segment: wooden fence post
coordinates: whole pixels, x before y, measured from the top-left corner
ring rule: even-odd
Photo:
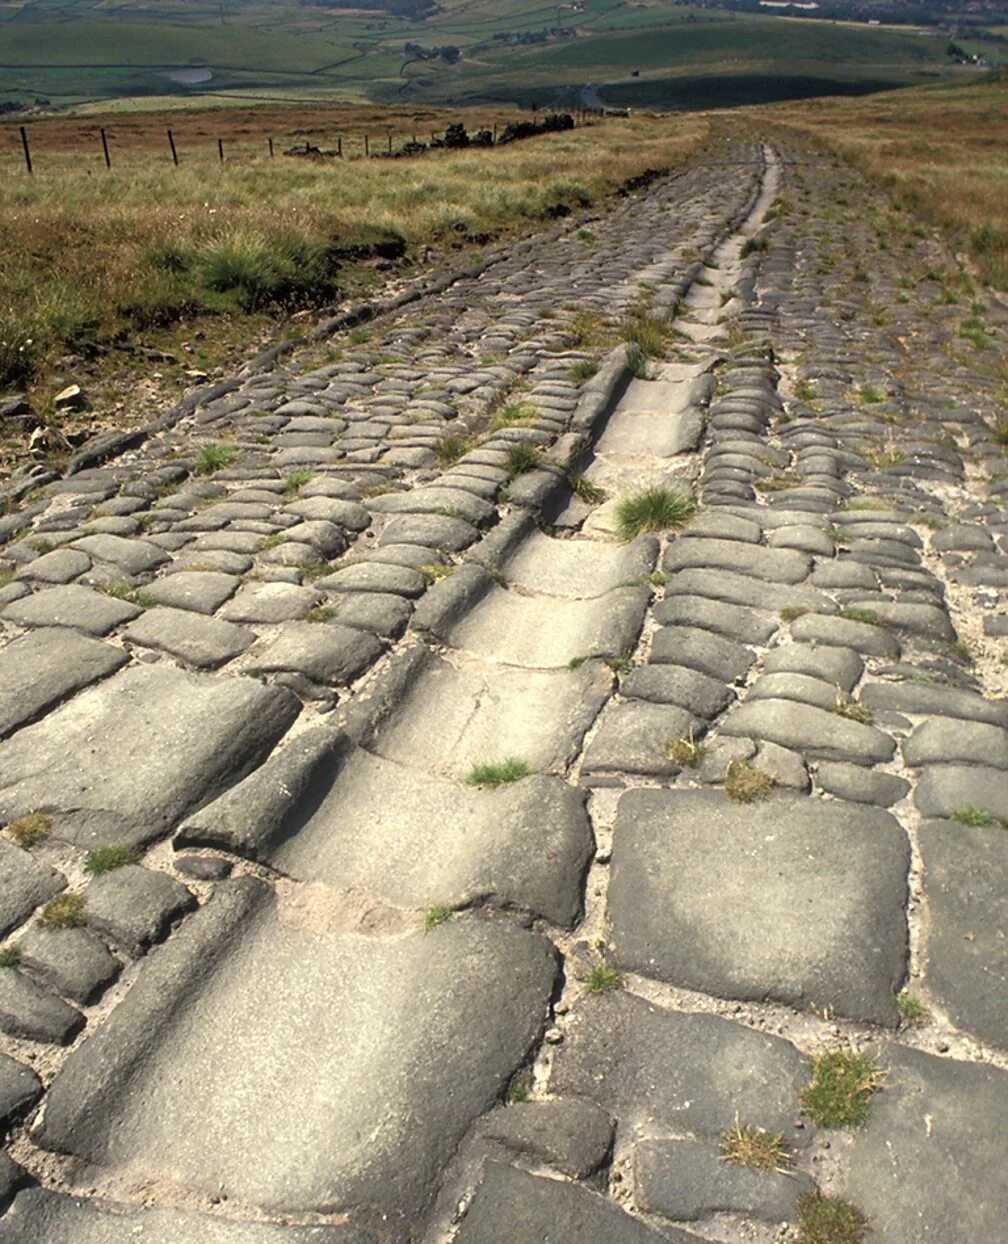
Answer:
[[[219,138],[218,141],[218,151],[220,163],[223,167],[224,161],[223,140]]]
[[[26,127],[20,126],[20,134],[27,171],[29,175],[33,175],[33,168],[29,145],[29,142]]]
[[[272,160],[274,157],[274,143],[272,138],[268,138],[268,142],[269,155]]]
[[[169,144],[174,165],[178,168],[179,162],[178,155],[172,131],[169,129],[167,133]]]
[[[107,170],[111,169],[110,153],[107,138],[106,130],[102,127],[100,131],[101,140],[105,164]]]
[[[387,137],[388,138],[387,149],[389,155],[393,154],[392,153],[393,140],[392,139],[392,133],[390,130]]]
[[[337,138],[337,156],[341,159],[343,155],[342,144],[342,138],[341,136]]]

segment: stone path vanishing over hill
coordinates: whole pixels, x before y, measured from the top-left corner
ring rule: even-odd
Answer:
[[[1008,1209],[1008,946],[1004,899],[1008,870],[1008,459],[996,438],[1006,317],[980,293],[959,293],[941,250],[820,151],[742,144],[717,148],[603,216],[517,248],[485,271],[378,323],[373,338],[331,357],[260,372],[124,456],[49,485],[3,517],[0,673],[0,987],[3,1244],[341,1244],[857,1240],[863,1214],[871,1241],[960,1244],[1003,1239]],[[685,529],[616,540],[620,498],[667,484],[695,491],[700,508]],[[664,360],[636,367],[599,337],[638,307],[675,324]],[[474,766],[510,763],[509,782],[466,782]]]

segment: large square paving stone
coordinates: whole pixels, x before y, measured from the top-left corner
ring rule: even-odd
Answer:
[[[471,1123],[493,1104],[542,1031],[558,965],[550,942],[509,924],[459,919],[426,933],[418,920],[369,936],[347,929],[345,907],[320,887],[285,886],[280,897],[260,881],[244,878],[219,885],[211,899],[147,962],[138,980],[102,1028],[75,1050],[52,1085],[36,1136],[44,1146],[94,1162],[121,1186],[168,1181],[198,1194],[224,1197],[279,1214],[351,1212],[387,1216],[387,1236],[403,1240],[434,1193],[447,1163]]]
[[[1008,1169],[1001,1140],[1008,1131],[1008,1073],[994,1067],[942,1059],[918,1051],[892,1046],[879,1060],[887,1072],[881,1092],[874,1097],[867,1124],[848,1141],[837,1192],[860,1207],[870,1220],[871,1239],[891,1244],[977,1244],[1005,1240],[1008,1217]]]
[[[864,806],[785,798],[748,806],[733,805],[721,792],[641,790],[630,791],[620,799],[614,833],[609,911],[619,964],[628,970],[721,997],[782,1002],[797,1008],[813,1007],[858,1020],[894,1025],[899,1020],[894,997],[906,971],[907,941],[905,910],[910,849],[905,834],[890,814]]]
[[[128,660],[128,654],[121,649],[70,630],[46,627],[30,633],[12,642],[0,652],[0,735],[7,735],[20,726],[34,720],[51,707],[81,688],[112,673]]]
[[[139,846],[167,833],[185,814],[215,797],[261,762],[298,714],[298,700],[283,688],[265,687],[250,679],[211,678],[163,666],[135,666],[90,689],[0,745],[0,818],[11,819],[39,810],[52,815],[54,834],[87,847],[105,843]]]

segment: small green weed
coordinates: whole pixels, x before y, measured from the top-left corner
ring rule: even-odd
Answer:
[[[571,380],[577,384],[582,384],[586,382],[596,375],[598,371],[598,364],[590,360],[581,360],[573,364],[569,369],[568,374]]]
[[[706,750],[703,744],[695,740],[691,731],[689,735],[669,741],[666,748],[669,759],[676,763],[689,768],[697,768],[703,760]]]
[[[22,957],[20,949],[15,945],[10,945],[0,948],[0,968],[15,968],[19,966]]]
[[[84,897],[78,893],[63,893],[52,899],[41,911],[38,921],[40,926],[50,930],[74,927],[82,923],[84,910]]]
[[[857,701],[844,695],[839,685],[836,690],[836,698],[833,712],[845,718],[866,725],[872,725],[874,716],[868,708]]]
[[[527,1102],[530,1096],[530,1084],[531,1076],[529,1071],[523,1068],[516,1072],[509,1081],[505,1091],[505,1104],[512,1105]]]
[[[327,622],[332,618],[334,610],[331,606],[321,604],[312,608],[305,616],[305,621],[312,623],[323,623]]]
[[[782,1134],[771,1133],[762,1128],[741,1126],[736,1116],[735,1125],[721,1136],[719,1146],[722,1159],[738,1165],[770,1173],[784,1173],[790,1168],[791,1158]]]
[[[780,619],[784,622],[791,622],[809,613],[810,609],[806,606],[790,605],[782,608],[779,612]]]
[[[856,1127],[862,1125],[868,1117],[871,1099],[881,1084],[883,1073],[872,1061],[868,1055],[851,1049],[829,1051],[816,1058],[812,1080],[801,1093],[801,1109],[818,1125],[824,1127]]]
[[[917,998],[904,990],[897,995],[896,1000],[901,1019],[903,1025],[908,1027],[923,1024],[930,1018],[930,1014],[926,1006]]]
[[[19,847],[26,848],[36,845],[46,839],[52,831],[52,818],[47,814],[36,812],[25,815],[10,822],[4,827],[5,834]]]
[[[798,1234],[800,1244],[860,1244],[865,1238],[869,1222],[857,1207],[836,1197],[826,1195],[817,1190],[799,1197],[797,1205],[799,1211]]]
[[[595,993],[601,993],[620,988],[623,982],[621,974],[616,970],[603,963],[598,963],[591,968],[586,977],[585,982],[589,990]]]
[[[971,827],[987,827],[993,823],[993,818],[987,810],[970,804],[959,806],[953,813],[953,819],[962,824]]]
[[[456,434],[450,434],[441,438],[435,447],[435,454],[438,465],[443,468],[451,467],[469,452],[473,445],[469,438]]]
[[[593,505],[601,503],[606,497],[606,491],[592,482],[583,474],[573,473],[567,476],[568,482],[574,494],[585,503]]]
[[[283,483],[283,490],[285,495],[292,496],[297,494],[301,488],[315,477],[315,472],[309,469],[299,469],[288,474]]]
[[[873,384],[868,383],[861,386],[857,392],[857,399],[862,405],[878,404],[884,402],[887,396],[884,390]]]
[[[847,606],[839,609],[836,616],[842,619],[877,626],[883,625],[879,615],[871,609],[852,606]]]
[[[537,468],[541,462],[541,455],[539,450],[533,445],[526,442],[514,442],[507,448],[505,459],[505,467],[511,477],[517,476]]]
[[[454,914],[453,909],[449,906],[438,904],[427,909],[424,918],[424,926],[425,932],[429,932],[451,920]]]
[[[749,803],[767,798],[775,784],[775,776],[755,767],[745,760],[737,759],[730,762],[727,767],[724,782],[724,792],[732,802]]]
[[[528,763],[519,758],[509,757],[503,761],[484,763],[474,766],[464,778],[466,784],[488,789],[493,789],[531,775],[535,771]]]
[[[133,850],[125,846],[112,845],[94,849],[88,853],[85,859],[85,871],[94,876],[98,876],[135,862],[136,857]]]
[[[233,446],[224,445],[217,443],[208,443],[200,448],[195,459],[194,470],[195,474],[201,476],[211,475],[231,465],[238,458],[238,449]]]
[[[456,569],[454,565],[442,563],[431,563],[420,566],[420,573],[430,582],[435,582],[447,577],[454,573]]]
[[[494,432],[513,427],[528,427],[538,416],[538,410],[536,406],[530,403],[509,402],[498,408],[493,414],[490,421],[490,431]]]

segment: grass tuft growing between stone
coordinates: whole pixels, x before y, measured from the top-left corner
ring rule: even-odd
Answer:
[[[200,448],[196,456],[194,467],[195,474],[201,476],[210,475],[231,465],[239,455],[236,447],[214,443],[208,443]]]
[[[41,927],[52,930],[75,927],[82,923],[84,911],[84,897],[78,893],[63,893],[54,898],[43,908],[38,921]]]
[[[993,823],[993,818],[987,810],[970,804],[959,806],[953,813],[953,819],[962,824],[971,827],[987,827]]]
[[[706,750],[703,744],[695,740],[691,731],[689,735],[668,741],[666,749],[668,757],[673,762],[689,768],[697,768],[703,760]]]
[[[45,813],[33,812],[10,822],[4,828],[5,835],[19,847],[28,848],[45,840],[52,831],[52,818]]]
[[[94,876],[99,876],[135,862],[136,857],[134,851],[128,847],[117,845],[112,845],[94,849],[88,853],[85,859],[85,871]]]
[[[593,966],[585,978],[585,983],[590,991],[596,993],[603,993],[620,988],[623,983],[623,978],[617,970],[603,963],[599,963]]]
[[[818,1125],[824,1127],[858,1127],[867,1120],[872,1097],[881,1084],[883,1073],[865,1053],[851,1049],[827,1051],[816,1058],[812,1080],[801,1093],[801,1109]]]
[[[18,967],[21,961],[21,950],[15,945],[11,945],[0,948],[0,968],[14,968]]]
[[[696,502],[688,492],[665,486],[655,485],[628,496],[619,502],[616,517],[618,538],[626,543],[643,533],[675,530],[685,525],[696,512]]]
[[[452,564],[440,563],[430,563],[422,565],[419,569],[424,578],[431,582],[435,582],[450,576],[458,568]]]
[[[719,1144],[720,1154],[723,1160],[739,1165],[766,1172],[785,1173],[791,1165],[791,1156],[785,1144],[783,1135],[769,1132],[762,1128],[741,1126],[736,1115],[735,1125],[721,1136]]]
[[[447,905],[439,904],[428,908],[424,917],[424,932],[429,932],[451,920],[454,914],[453,909]]]
[[[283,484],[283,491],[286,496],[295,496],[302,487],[315,477],[315,472],[309,468],[293,470],[286,477]]]
[[[456,464],[473,447],[470,438],[456,434],[448,434],[441,438],[435,446],[435,454],[437,463],[440,467],[447,468]]]
[[[818,1191],[799,1197],[797,1205],[799,1210],[798,1237],[801,1244],[860,1244],[865,1238],[868,1225],[867,1219],[855,1206],[836,1197],[825,1195]]]
[[[527,1102],[530,1097],[530,1082],[531,1076],[528,1069],[522,1068],[512,1076],[505,1090],[505,1104],[512,1105]]]
[[[537,407],[531,403],[510,402],[502,405],[492,415],[490,423],[490,431],[494,432],[513,427],[525,427],[532,423],[538,416]]]
[[[593,505],[601,503],[607,495],[605,490],[592,482],[583,474],[573,473],[568,475],[568,482],[574,494],[585,503]]]
[[[518,758],[510,757],[500,762],[479,764],[473,767],[466,776],[464,780],[466,784],[486,789],[494,789],[531,775],[535,771],[528,763]]]
[[[537,468],[541,462],[541,454],[537,447],[527,442],[515,442],[509,446],[506,452],[505,467],[511,477],[517,476]]]
[[[768,797],[775,783],[775,777],[751,765],[748,761],[738,759],[730,762],[726,770],[724,782],[724,791],[729,799],[738,803],[750,803]]]
[[[570,379],[577,384],[582,384],[586,382],[596,375],[599,369],[598,364],[590,360],[580,360],[572,365],[569,370]]]
[[[917,998],[904,989],[896,997],[896,1003],[900,1014],[902,1026],[907,1027],[917,1026],[928,1021],[930,1017],[930,1013],[927,1007]]]
[[[779,618],[784,622],[790,622],[804,616],[810,612],[809,608],[805,606],[793,605],[785,606],[779,611]]]
[[[833,712],[845,718],[866,725],[871,725],[874,719],[870,710],[859,702],[849,697],[845,696],[839,685],[836,690],[836,697]]]
[[[847,606],[838,610],[837,617],[846,620],[877,626],[883,625],[879,616],[874,610],[853,606]]]

